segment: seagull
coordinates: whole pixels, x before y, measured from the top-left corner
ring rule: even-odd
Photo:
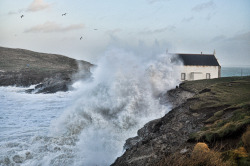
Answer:
[[[62,14],[62,16],[66,16],[67,13],[63,13],[65,14]]]
[[[23,16],[25,15],[21,15],[21,18],[25,17]]]
[[[82,36],[81,35],[80,40],[82,40]]]

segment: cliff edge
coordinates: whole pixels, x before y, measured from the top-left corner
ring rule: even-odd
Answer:
[[[0,47],[0,86],[20,86],[27,87],[31,85],[38,84],[35,89],[31,89],[26,92],[45,93],[53,93],[59,91],[67,91],[69,88],[69,86],[74,80],[88,78],[90,75],[90,69],[93,65],[91,63],[84,61],[76,60],[65,56],[54,54],[39,53],[37,52],[21,49],[16,49],[10,48]]]
[[[239,165],[250,164],[249,150],[250,131],[250,127],[246,128],[250,123],[250,77],[230,77],[207,80],[203,80],[186,82],[182,83],[179,87],[166,93],[164,98],[171,102],[175,107],[163,117],[152,121],[148,123],[142,128],[138,132],[136,137],[128,139],[124,146],[126,150],[124,154],[115,161],[111,166],[137,166],[142,165],[146,166],[185,165]],[[207,153],[196,153],[196,157],[193,157],[198,145],[202,145]],[[205,159],[209,156],[207,152],[212,153],[211,158]],[[204,144],[197,144],[198,142],[202,142]],[[198,158],[197,154],[201,155]]]

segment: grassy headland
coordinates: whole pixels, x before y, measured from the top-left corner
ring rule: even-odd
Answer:
[[[90,74],[90,69],[92,65],[91,63],[84,61],[76,60],[65,56],[54,54],[40,53],[32,51],[21,49],[17,49],[0,47],[0,86],[7,86],[11,85],[22,86],[29,86],[33,84],[37,84],[40,83],[49,87],[50,85],[54,86],[49,89],[44,91],[45,93],[54,92],[60,90],[67,90],[67,84],[70,84],[73,78],[72,76],[80,70],[82,71],[82,75],[79,77],[88,77]],[[60,87],[54,87],[60,84]],[[60,80],[60,82],[56,82],[56,80]],[[41,84],[40,90],[42,86]]]
[[[223,165],[250,165],[250,76],[246,77],[231,77],[206,80],[191,81],[183,82],[179,87],[171,91],[167,94],[171,99],[172,102],[179,101],[181,97],[181,103],[162,118],[147,123],[143,128],[138,131],[138,136],[129,139],[126,143],[127,150],[122,156],[117,159],[113,165],[158,165],[162,166],[173,165],[181,165],[185,166],[192,165],[198,166]],[[194,94],[186,100],[183,100],[183,96],[186,92]],[[197,152],[197,146],[199,150]]]

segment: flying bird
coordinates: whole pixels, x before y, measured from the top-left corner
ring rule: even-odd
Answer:
[[[25,17],[23,16],[25,15],[21,15],[21,18]]]
[[[62,16],[66,16],[67,13],[63,13],[65,14],[62,14]]]
[[[93,30],[97,30],[99,29],[95,29]]]
[[[81,35],[80,39],[81,41],[83,37]]]

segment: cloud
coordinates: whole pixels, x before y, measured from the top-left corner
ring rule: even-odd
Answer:
[[[233,42],[240,42],[249,43],[250,45],[250,31],[248,32],[247,32],[235,35],[235,36],[227,38],[225,35],[220,35],[215,37],[210,41],[213,42],[218,42],[222,41]]]
[[[221,35],[217,36],[212,39],[211,38],[211,42],[216,42],[221,41],[226,39],[226,36],[224,35]]]
[[[42,0],[34,0],[29,6],[27,9],[27,11],[34,12],[46,9],[50,7],[52,5],[45,2]]]
[[[151,4],[163,1],[165,0],[147,0],[149,4]]]
[[[173,31],[177,28],[175,26],[171,25],[170,25],[166,27],[153,30],[146,30],[140,33],[145,34],[151,34],[160,33],[168,31]]]
[[[53,4],[49,4],[45,2],[42,0],[35,0],[27,7],[29,8],[20,9],[17,11],[12,11],[8,12],[8,15],[14,15],[19,14],[23,12],[35,12],[46,9],[50,8],[52,5]]]
[[[192,8],[193,11],[198,12],[202,11],[206,9],[210,9],[215,7],[215,3],[211,0],[211,1],[199,4]]]
[[[249,42],[250,44],[250,31],[248,32],[236,35],[233,37],[228,39],[231,40],[238,41],[242,41]]]
[[[19,13],[17,12],[12,11],[8,12],[8,15],[14,15]]]
[[[193,20],[194,18],[192,15],[191,17],[185,18],[182,19],[182,22],[189,22]]]
[[[9,10],[8,15],[14,15],[19,14],[25,11],[25,9],[20,9],[17,11],[10,11]]]
[[[107,34],[112,35],[113,35],[122,31],[123,30],[119,28],[115,28],[117,29],[114,29],[106,31]]]
[[[36,33],[40,32],[44,33],[57,32],[64,32],[69,31],[76,30],[84,28],[84,25],[82,24],[74,24],[67,26],[63,27],[63,26],[54,22],[52,22],[48,21],[43,24],[38,25],[30,28],[25,31],[27,33],[32,32]]]

